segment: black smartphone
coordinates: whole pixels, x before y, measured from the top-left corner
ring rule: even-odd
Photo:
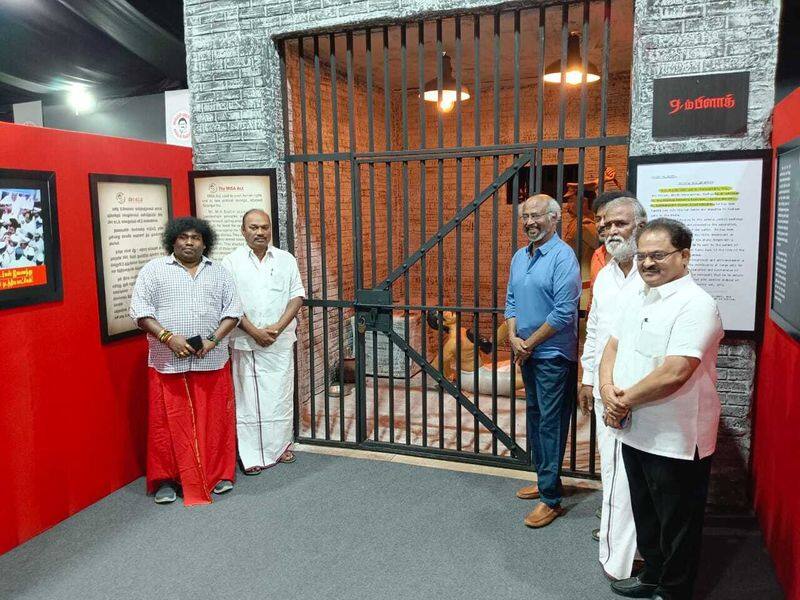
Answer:
[[[203,348],[203,341],[201,335],[196,335],[186,340],[189,345],[197,352]]]

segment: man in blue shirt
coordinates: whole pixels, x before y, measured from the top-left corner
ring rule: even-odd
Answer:
[[[530,527],[545,527],[563,512],[560,506],[562,491],[560,477],[570,418],[574,407],[577,381],[577,358],[578,304],[581,292],[580,270],[574,251],[555,233],[561,214],[560,205],[548,195],[540,194],[529,198],[522,204],[520,218],[530,244],[515,253],[511,261],[505,315],[508,322],[509,342],[522,372],[526,393],[528,447],[531,451],[537,474],[538,484],[525,487],[517,491],[518,498],[541,500],[526,517],[525,524]]]

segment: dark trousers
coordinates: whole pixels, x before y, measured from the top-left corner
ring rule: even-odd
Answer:
[[[622,443],[622,453],[629,484],[633,514],[636,527],[638,549],[645,563],[641,577],[644,582],[658,585],[657,592],[669,600],[687,600],[691,598],[699,560],[711,462],[711,456],[702,459],[684,460],[665,457],[641,451]]]
[[[541,359],[531,357],[521,367],[526,394],[526,415],[528,444],[537,473],[537,482],[541,501],[552,507],[561,503],[562,488],[560,477],[570,420],[576,400],[577,378],[577,363],[561,357]]]

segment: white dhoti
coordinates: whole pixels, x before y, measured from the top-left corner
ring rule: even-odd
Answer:
[[[631,576],[631,571],[637,548],[635,523],[633,518],[628,481],[623,461],[621,444],[615,436],[608,433],[602,420],[603,406],[599,399],[595,399],[594,411],[597,425],[597,441],[601,458],[602,500],[602,512],[599,539],[599,562],[607,575],[616,579],[623,579]]]
[[[293,348],[292,344],[275,344],[269,347],[253,351],[231,348],[234,388],[235,392],[238,447],[239,455],[245,469],[273,466],[293,442],[293,401],[294,369]]]

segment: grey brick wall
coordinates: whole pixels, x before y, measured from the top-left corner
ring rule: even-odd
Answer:
[[[633,84],[630,155],[710,150],[763,148],[769,145],[770,115],[773,104],[780,0],[635,0]],[[283,139],[279,64],[272,36],[338,27],[366,22],[394,21],[436,13],[497,5],[493,0],[286,0],[184,0],[189,89],[192,97],[194,161],[197,169],[264,167],[278,167],[280,225],[282,240],[286,235],[286,184],[283,171]],[[699,73],[738,71],[751,71],[748,134],[742,137],[654,141],[651,136],[652,82],[654,78]],[[747,475],[750,451],[750,415],[755,364],[755,346],[749,342],[731,341],[721,348],[719,363],[719,386],[723,407],[720,441],[712,489],[712,503],[728,506],[747,506]],[[538,1],[523,3],[531,7]]]
[[[632,112],[630,139],[630,156],[662,153],[769,148],[770,117],[774,101],[774,86],[780,6],[780,0],[637,0],[635,13]],[[704,73],[717,73],[750,70],[750,91],[748,111],[748,132],[746,136],[733,138],[704,138],[657,141],[652,140],[652,81],[657,78]]]
[[[780,6],[780,0],[637,0],[635,13],[630,156],[703,151],[768,148],[771,129],[770,115],[774,104],[774,86]],[[747,135],[741,137],[652,140],[652,83],[657,78],[692,74],[726,72],[750,70],[750,88]],[[710,493],[710,503],[723,507],[742,508],[749,506],[748,479],[750,456],[752,395],[756,359],[755,344],[745,341],[727,340],[720,350],[718,369],[722,415]]]

